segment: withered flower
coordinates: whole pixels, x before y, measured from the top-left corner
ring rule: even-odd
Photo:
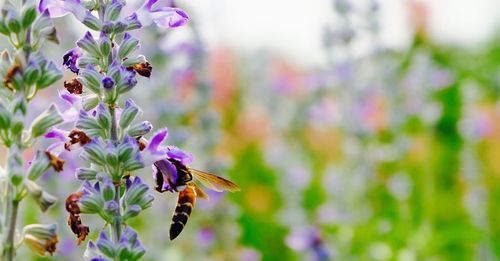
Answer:
[[[146,62],[139,63],[126,68],[129,70],[132,70],[136,72],[140,75],[148,78],[151,76],[152,68],[151,64],[150,63],[146,61]]]
[[[64,148],[68,151],[72,150],[70,149],[71,145],[78,144],[82,146],[91,142],[91,138],[84,132],[80,130],[76,129],[73,129],[68,135],[68,136],[70,139],[69,141],[64,144]]]
[[[68,224],[73,233],[77,236],[77,245],[81,245],[81,242],[85,240],[90,231],[89,227],[82,224],[80,214],[81,212],[78,203],[84,192],[78,192],[73,194],[72,194],[67,198],[65,203],[66,209],[69,213]]]
[[[65,161],[61,159],[57,156],[54,154],[48,151],[45,151],[46,154],[49,160],[50,164],[56,172],[60,172],[63,170],[63,166],[65,162]]]
[[[66,88],[69,93],[78,95],[83,93],[83,85],[75,78],[74,78],[69,81],[64,81],[64,87]]]

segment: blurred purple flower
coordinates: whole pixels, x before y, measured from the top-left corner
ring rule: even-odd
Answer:
[[[299,252],[312,251],[314,260],[330,260],[330,255],[324,244],[319,232],[316,228],[312,227],[299,227],[293,229],[291,233],[285,238],[285,242],[287,246],[294,250]]]
[[[203,248],[207,248],[213,245],[215,238],[215,237],[213,229],[206,227],[198,231],[197,238],[198,245],[197,243],[197,245]]]
[[[44,10],[48,10],[52,18],[62,17],[70,13],[74,14],[77,19],[81,21],[84,19],[87,11],[81,4],[79,0],[40,0],[38,8],[41,14]]]
[[[177,8],[171,7],[171,1],[165,0],[146,0],[143,5],[130,16],[128,20],[129,20],[135,17],[140,23],[142,27],[146,27],[154,22],[158,26],[168,28],[172,28],[181,26],[187,23],[189,19],[188,15],[181,9]]]

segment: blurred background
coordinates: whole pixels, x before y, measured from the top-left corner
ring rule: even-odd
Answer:
[[[194,167],[229,178],[241,186],[241,192],[229,194],[210,192],[210,201],[199,200],[184,231],[175,241],[168,241],[168,230],[177,195],[156,193],[155,206],[131,222],[147,249],[146,260],[500,260],[500,28],[500,2],[496,0],[442,0],[438,1],[394,0],[264,0],[242,1],[220,0],[184,0],[174,2],[191,16],[189,26],[165,31],[154,27],[134,34],[142,41],[142,51],[154,66],[151,79],[142,79],[131,95],[144,110],[143,119],[152,121],[157,129],[166,125],[171,133],[167,141],[195,154]],[[65,166],[65,174],[46,176],[45,186],[58,195],[62,202],[48,214],[40,214],[31,200],[25,202],[24,223],[58,220],[61,242],[55,260],[80,260],[85,246],[78,247],[66,223],[67,216],[62,199],[80,187],[71,170],[78,166]],[[63,55],[84,32],[72,16],[55,21],[62,44],[46,46],[46,50],[59,65]],[[57,87],[45,90],[33,106],[43,108],[57,97],[57,89],[63,90],[62,81]],[[91,239],[103,225],[92,216],[83,216],[84,223],[91,224]],[[24,247],[19,254],[21,260],[35,259]],[[139,174],[153,184],[150,171]],[[66,70],[66,80],[73,76]]]

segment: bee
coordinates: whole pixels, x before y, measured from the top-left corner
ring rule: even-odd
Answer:
[[[172,191],[179,192],[177,203],[172,219],[169,232],[171,240],[175,239],[182,231],[186,224],[195,205],[196,198],[207,199],[208,201],[208,196],[198,184],[194,182],[196,180],[209,189],[219,192],[226,190],[232,192],[241,190],[238,185],[228,180],[213,174],[194,169],[186,166],[176,159],[168,159],[155,162],[156,171],[155,175],[156,179],[156,183],[155,190],[161,193],[168,191]],[[167,171],[171,168],[175,168],[177,175],[176,179],[173,178],[172,171]],[[168,177],[166,181],[169,185],[168,190],[164,186],[164,177]]]

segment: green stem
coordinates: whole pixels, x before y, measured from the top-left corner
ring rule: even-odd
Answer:
[[[8,218],[8,225],[7,236],[6,240],[4,244],[4,260],[9,261],[13,260],[15,254],[15,250],[14,239],[16,227],[19,202],[19,201],[15,200],[11,200],[8,204],[11,204],[10,215]],[[12,196],[13,191],[14,193],[12,186],[9,190],[10,196]]]
[[[114,243],[118,244],[120,240],[122,227],[121,205],[120,202],[121,195],[120,191],[121,185],[121,177],[117,180],[113,180],[115,187],[115,193],[114,200],[118,206],[118,211],[113,219],[111,228],[111,232]],[[118,131],[116,119],[116,113],[114,104],[109,104],[108,106],[110,111],[111,117],[111,127],[110,134],[112,142],[116,144],[118,141]],[[115,260],[119,260],[116,257]]]

